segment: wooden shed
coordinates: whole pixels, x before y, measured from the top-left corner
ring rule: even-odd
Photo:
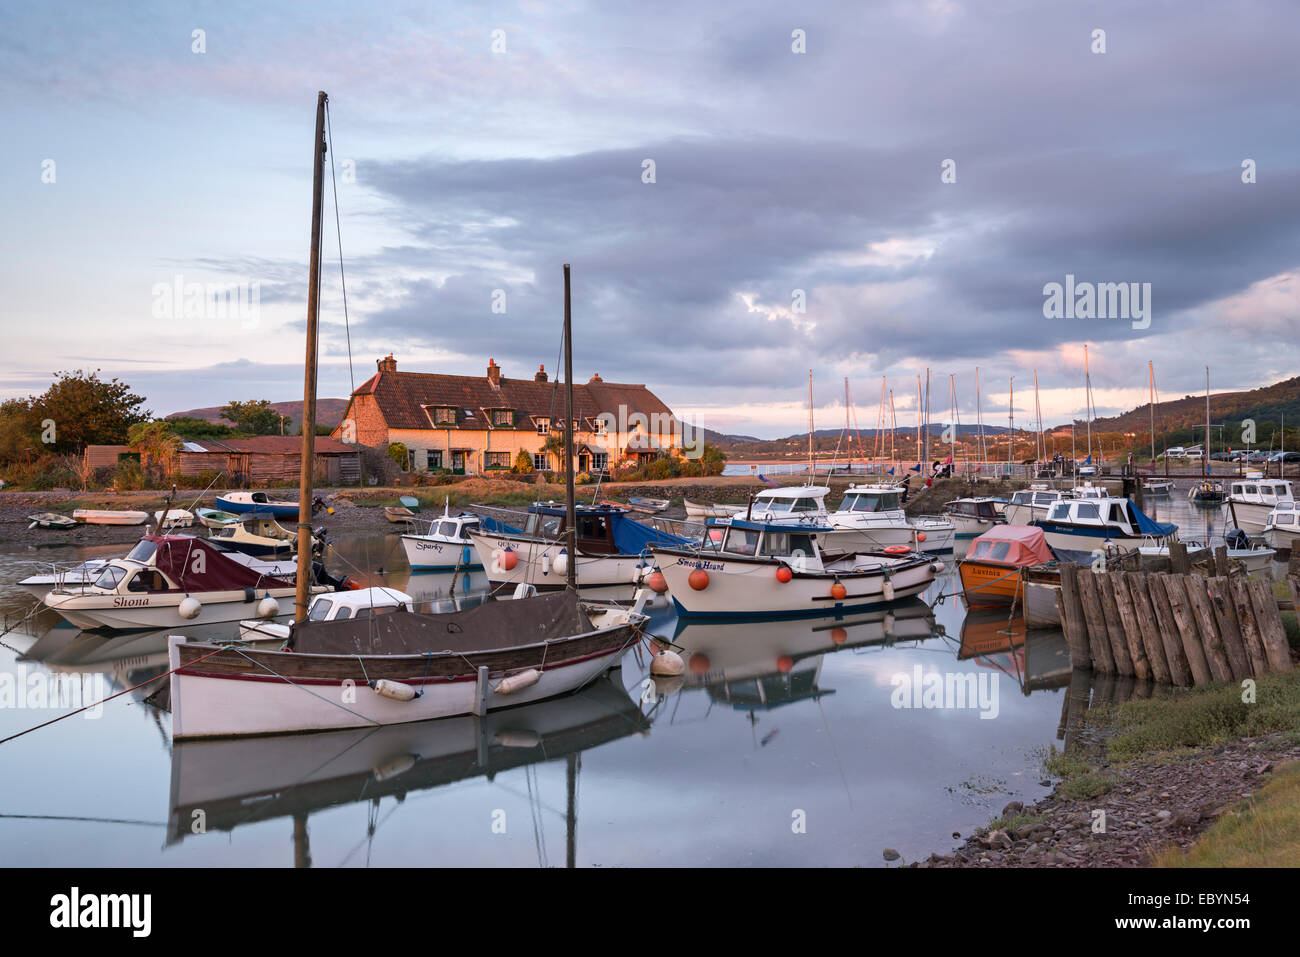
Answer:
[[[198,476],[205,472],[225,472],[231,485],[244,487],[272,483],[294,482],[299,478],[301,463],[301,436],[261,436],[247,439],[206,439],[184,441],[179,452],[179,473]],[[330,438],[317,436],[314,447],[315,458],[314,481],[324,485],[351,484],[359,483],[361,475],[359,454],[356,448]]]

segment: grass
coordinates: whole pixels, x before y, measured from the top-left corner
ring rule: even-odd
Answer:
[[[1053,745],[1043,767],[1048,774],[1063,779],[1058,788],[1058,794],[1068,799],[1090,799],[1111,790],[1111,782],[1107,777],[1085,760],[1076,755],[1069,755],[1057,751]]]
[[[1255,702],[1245,702],[1242,686],[1235,684],[1220,684],[1191,689],[1170,697],[1129,702],[1116,709],[1113,721],[1120,732],[1107,743],[1110,758],[1121,761],[1146,757],[1156,752],[1209,746],[1247,736],[1300,729],[1300,670],[1284,673],[1274,673],[1255,679]]]
[[[1280,613],[1290,647],[1296,650],[1300,650],[1300,621],[1295,611],[1284,611]],[[1288,582],[1284,580],[1272,582],[1273,595],[1276,599],[1289,601],[1292,597]]]
[[[1151,863],[1157,867],[1294,867],[1300,859],[1300,762],[1292,762],[1278,768],[1269,782],[1260,792],[1244,800],[1222,817],[1188,850],[1169,848],[1157,855]]]

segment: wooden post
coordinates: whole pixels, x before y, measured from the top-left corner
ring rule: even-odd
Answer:
[[[1233,680],[1239,681],[1252,676],[1251,665],[1245,649],[1237,622],[1235,609],[1227,585],[1226,579],[1216,577],[1205,580],[1206,587],[1217,625],[1232,673]]]
[[[1268,583],[1262,580],[1254,579],[1246,582],[1251,599],[1269,667],[1273,670],[1283,672],[1291,670],[1293,666],[1286,634],[1276,600]]]
[[[475,697],[472,710],[475,715],[482,716],[488,712],[487,704],[489,688],[489,670],[487,666],[478,666],[476,676]]]
[[[1094,663],[1094,668],[1104,674],[1114,674],[1117,670],[1117,664],[1101,611],[1093,573],[1082,570],[1076,577],[1076,583],[1085,619],[1087,623],[1088,639]]]
[[[1057,597],[1062,626],[1070,651],[1071,663],[1074,668],[1085,668],[1090,669],[1095,666],[1087,633],[1086,621],[1079,598],[1077,585],[1078,567],[1075,563],[1065,563],[1060,566],[1061,580],[1061,587]]]
[[[1216,576],[1226,578],[1230,573],[1230,567],[1227,554],[1227,545],[1216,547],[1213,552],[1215,571]]]
[[[1129,572],[1122,575],[1123,583],[1128,587],[1135,620],[1138,626],[1140,637],[1155,680],[1162,684],[1169,684],[1173,681],[1172,674],[1159,632],[1159,628],[1151,608],[1149,596],[1140,572]]]
[[[1234,577],[1227,580],[1230,592],[1245,646],[1254,674],[1258,676],[1266,673],[1270,668],[1260,631],[1256,622],[1253,606],[1244,580],[1240,577]]]
[[[1139,676],[1145,679],[1146,674],[1138,674],[1119,615],[1112,582],[1114,573],[1101,573],[1094,576],[1094,583],[1097,589],[1102,615],[1116,659],[1118,672],[1122,675]],[[1142,669],[1145,672],[1145,661]]]
[[[1142,575],[1142,585],[1148,594],[1153,616],[1170,668],[1172,683],[1181,686],[1189,686],[1193,684],[1193,676],[1182,645],[1177,626],[1169,607],[1168,598],[1158,577],[1154,575]]]
[[[1189,574],[1190,568],[1187,546],[1179,541],[1171,541],[1169,547],[1170,571],[1179,574]]]
[[[1185,576],[1171,575],[1160,577],[1195,683],[1199,685],[1210,683],[1214,678],[1203,646],[1204,642],[1191,608],[1184,583]]]
[[[1223,639],[1218,628],[1215,614],[1206,589],[1206,579],[1200,576],[1189,576],[1181,581],[1190,607],[1202,637],[1202,646],[1214,681],[1231,681],[1234,677],[1226,654]]]
[[[1114,605],[1116,619],[1119,623],[1132,661],[1135,677],[1146,680],[1152,677],[1152,666],[1146,653],[1138,624],[1136,620],[1130,591],[1123,573],[1112,573],[1106,576],[1108,601]]]

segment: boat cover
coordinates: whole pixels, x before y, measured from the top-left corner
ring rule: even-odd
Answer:
[[[337,655],[410,655],[444,652],[473,652],[522,646],[569,637],[594,630],[574,591],[565,590],[522,599],[493,600],[468,610],[439,614],[417,613],[401,608],[389,613],[351,619],[294,622],[288,646],[298,653]]]
[[[967,554],[968,559],[987,561],[1019,567],[1051,562],[1054,557],[1041,528],[1035,526],[997,525],[975,538]]]
[[[692,539],[672,534],[630,518],[620,513],[613,513],[611,517],[613,537],[618,554],[633,555],[642,553],[648,545],[686,546],[692,544]]]
[[[1178,525],[1171,523],[1159,522],[1148,516],[1130,500],[1129,507],[1132,513],[1132,521],[1138,533],[1145,535],[1150,535],[1161,537],[1170,535],[1177,531]]]
[[[294,577],[277,577],[260,574],[246,564],[233,560],[205,539],[181,535],[159,536],[145,536],[143,540],[153,542],[157,545],[152,562],[158,569],[187,592],[238,591],[247,588],[294,588]]]

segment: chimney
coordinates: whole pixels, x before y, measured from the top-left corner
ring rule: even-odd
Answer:
[[[377,367],[380,372],[396,372],[397,364],[394,357],[391,353],[385,358],[377,360]]]
[[[499,388],[500,385],[501,373],[500,367],[496,365],[495,360],[490,358],[487,370],[487,377],[490,383],[493,388]]]
[[[591,376],[589,383],[600,383],[604,381],[597,372]]]
[[[545,372],[544,365],[539,365],[539,370],[534,377],[536,382],[548,382],[548,376]]]

